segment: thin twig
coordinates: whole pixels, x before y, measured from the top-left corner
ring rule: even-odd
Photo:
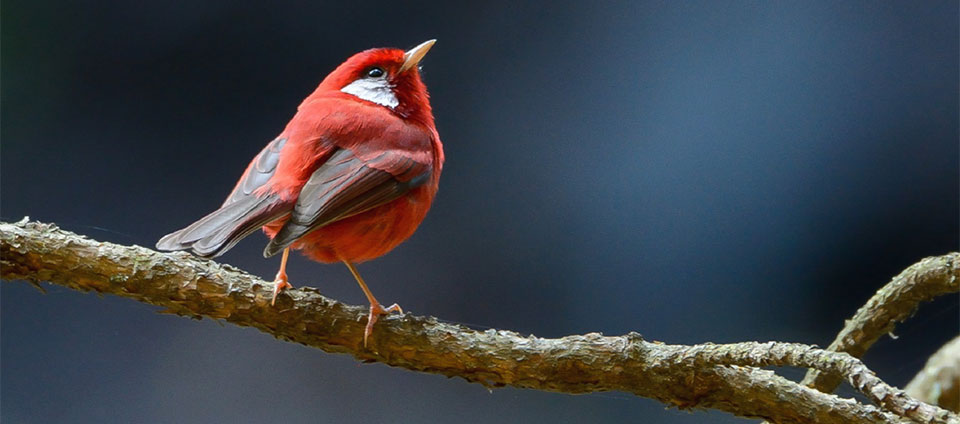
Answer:
[[[851,319],[847,320],[844,327],[826,350],[837,352],[844,352],[859,358],[882,336],[892,333],[896,324],[912,316],[922,302],[930,301],[940,296],[960,291],[960,253],[955,252],[946,255],[926,258],[904,270],[876,293]],[[843,379],[836,374],[813,370],[809,370],[802,383],[827,393],[834,391]]]
[[[801,344],[770,342],[766,343],[746,342],[726,345],[712,345],[708,344],[689,347],[683,355],[693,356],[695,361],[711,365],[721,364],[759,366],[789,366],[811,368],[842,376],[855,388],[868,397],[871,401],[885,409],[918,422],[946,422],[957,417],[947,410],[913,399],[906,392],[886,384],[880,379],[859,360],[848,354],[833,352]]]

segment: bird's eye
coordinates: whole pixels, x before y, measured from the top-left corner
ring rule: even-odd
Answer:
[[[375,67],[370,69],[366,72],[367,77],[374,78],[378,78],[384,76],[384,72],[383,68]]]

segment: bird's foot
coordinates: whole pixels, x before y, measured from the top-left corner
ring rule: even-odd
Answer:
[[[368,322],[365,329],[364,336],[364,347],[366,347],[368,339],[372,332],[374,324],[376,323],[380,315],[386,315],[392,312],[397,312],[403,315],[403,310],[398,304],[394,304],[386,308],[385,308],[378,303],[374,303],[370,305],[370,311],[368,317]]]
[[[286,288],[293,288],[292,284],[289,284],[287,276],[285,272],[281,271],[277,275],[274,281],[274,287],[273,294],[271,302],[271,306],[275,305],[276,298],[281,291]]]

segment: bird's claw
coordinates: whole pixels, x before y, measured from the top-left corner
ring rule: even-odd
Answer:
[[[287,275],[283,272],[277,274],[276,278],[274,281],[274,287],[273,294],[271,302],[271,306],[275,305],[276,298],[281,291],[286,288],[293,288],[293,286],[288,282]]]
[[[374,324],[376,323],[380,315],[386,315],[392,312],[404,313],[401,307],[396,303],[386,308],[377,303],[370,305],[370,311],[368,317],[368,322],[365,328],[364,335],[364,347],[367,347],[368,339],[372,332]]]

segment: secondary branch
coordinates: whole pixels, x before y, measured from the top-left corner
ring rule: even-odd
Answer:
[[[904,270],[876,293],[845,325],[827,350],[848,353],[853,356],[859,358],[882,336],[893,332],[896,324],[905,320],[914,314],[921,303],[932,300],[940,296],[960,291],[960,254],[952,253],[947,255],[926,258]],[[809,370],[802,383],[828,393],[833,391],[843,379],[840,375],[819,370]]]

